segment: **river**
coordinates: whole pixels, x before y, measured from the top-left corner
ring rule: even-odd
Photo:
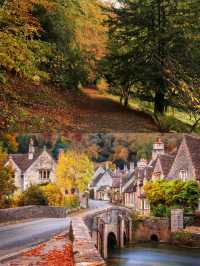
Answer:
[[[162,244],[140,244],[142,245],[130,246],[123,249],[115,249],[109,252],[109,257],[106,264],[109,266],[200,266],[200,249],[181,248],[169,246]]]

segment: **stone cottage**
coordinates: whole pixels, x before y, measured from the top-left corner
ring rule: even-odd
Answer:
[[[148,165],[146,160],[143,159],[139,161],[131,178],[123,187],[123,193],[124,197],[123,198],[125,206],[130,207],[144,214],[149,213],[150,208],[148,203],[145,197],[143,188],[145,183],[151,178],[152,173],[153,169],[153,166],[149,165]]]
[[[127,182],[129,176],[134,170],[134,164],[130,163],[129,169],[126,164],[123,169],[121,169],[117,168],[113,171],[106,167],[105,168],[101,166],[98,168],[94,174],[93,179],[89,187],[90,193],[90,197],[95,199],[98,200],[110,200],[117,203],[117,202],[121,201],[121,194],[122,196],[121,190],[122,186]]]
[[[90,185],[89,186],[90,193],[90,197],[96,200],[109,200],[110,198],[109,193],[112,186],[112,177],[111,173],[113,173],[108,169],[104,169],[103,167],[99,167],[101,168],[98,168],[93,177],[93,179]]]
[[[149,214],[150,210],[150,207],[144,193],[144,187],[145,183],[152,179],[156,180],[162,178],[162,179],[167,178],[168,174],[174,158],[173,156],[165,153],[165,149],[164,144],[159,137],[153,145],[152,153],[152,157],[149,163],[146,160],[142,159],[138,162],[136,167],[129,180],[124,185],[122,188],[123,197],[123,201],[126,207],[130,207],[138,211],[143,214]]]
[[[134,171],[134,167],[133,163],[130,163],[130,167],[128,168],[126,164],[124,167],[124,169],[120,170],[119,168],[114,171],[112,175],[113,180],[112,178],[111,196],[111,201],[114,203],[118,204],[122,204],[123,202],[123,196],[122,189],[125,184],[130,180],[132,175]]]
[[[15,185],[18,190],[22,191],[26,189],[32,184],[40,184],[49,182],[53,182],[55,178],[55,171],[56,163],[52,156],[50,154],[46,149],[45,146],[42,151],[38,152],[35,151],[33,140],[31,138],[29,145],[29,149],[27,154],[11,154],[9,155],[9,159],[7,163],[8,164],[13,168],[15,175]]]
[[[150,162],[145,164],[145,160],[140,160],[134,172],[129,180],[124,185],[122,188],[123,197],[123,201],[125,205],[134,209],[144,214],[148,214],[150,211],[150,207],[145,197],[144,191],[144,187],[145,183],[149,180],[170,179],[180,179],[184,181],[191,180],[195,180],[200,183],[200,138],[190,135],[184,135],[181,143],[176,153],[169,154],[165,153],[164,143],[159,139],[154,143],[152,153],[152,158]]]
[[[168,178],[171,179],[180,179],[184,181],[191,180],[196,180],[200,183],[200,138],[190,135],[185,135],[183,138],[176,155],[174,159],[170,170],[168,174]]]

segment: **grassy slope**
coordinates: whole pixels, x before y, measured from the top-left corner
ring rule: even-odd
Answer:
[[[152,132],[159,131],[151,116],[142,112],[129,109],[125,109],[120,106],[120,104],[106,97],[101,95],[94,89],[85,89],[81,92],[77,93],[70,91],[63,90],[45,85],[38,85],[30,84],[30,82],[24,81],[13,80],[11,85],[8,88],[2,87],[0,93],[0,107],[4,111],[0,113],[0,129],[15,131],[20,133],[25,132],[29,133],[34,132],[55,131],[60,130],[63,132],[77,131],[88,132]]]
[[[0,129],[15,131],[22,133],[53,131],[59,130],[63,132],[79,131],[86,132],[154,132],[160,131],[153,120],[153,108],[152,104],[134,99],[130,100],[130,108],[124,109],[119,103],[119,97],[108,94],[102,94],[94,89],[85,88],[79,92],[74,92],[69,90],[65,90],[45,85],[38,85],[25,81],[13,80],[9,87],[1,87],[0,94],[0,125]],[[189,132],[189,126],[192,122],[185,113],[175,110],[173,118],[172,111],[169,111],[164,119],[163,124],[164,131],[181,132]]]
[[[172,131],[188,132],[190,131],[190,127],[193,123],[194,122],[188,114],[183,111],[173,108],[169,108],[166,114],[165,115],[165,120],[166,126],[172,127]],[[139,111],[141,111],[150,115],[153,117],[153,104],[148,102],[142,101],[141,101],[138,99],[130,99],[129,103],[129,107]],[[116,102],[119,102],[119,97],[107,93],[104,95],[110,99]]]

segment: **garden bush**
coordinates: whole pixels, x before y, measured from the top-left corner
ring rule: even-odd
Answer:
[[[51,183],[44,186],[41,186],[41,189],[43,194],[46,198],[48,202],[48,205],[51,206],[62,206],[63,198],[62,194],[60,190],[56,184],[53,184]]]
[[[168,216],[169,209],[176,208],[180,208],[184,209],[184,214],[192,214],[197,208],[200,195],[200,191],[199,186],[197,182],[193,180],[183,182],[183,181],[175,179],[171,180],[163,180],[151,181],[146,183],[144,189],[147,199],[151,206],[152,211],[155,216]]]
[[[158,205],[153,207],[152,210],[153,215],[156,217],[169,217],[170,215],[170,209],[168,208],[163,204],[158,204]]]
[[[159,127],[160,131],[165,132],[181,132],[190,133],[191,129],[189,125],[184,123],[181,121],[172,116],[162,115],[158,115],[155,117],[154,115],[153,118],[155,122]]]
[[[74,194],[70,194],[63,196],[60,189],[59,188],[56,184],[48,183],[50,184],[34,185],[30,186],[26,191],[22,192],[15,192],[12,196],[8,207],[14,207],[32,205],[45,205],[59,207],[64,207],[70,209],[76,208],[80,206],[79,196]]]
[[[190,232],[182,231],[176,231],[178,232],[171,233],[171,239],[173,243],[179,243],[183,245],[191,245],[192,243],[192,234]]]
[[[40,186],[36,185],[31,185],[26,191],[22,192],[21,196],[19,197],[18,206],[36,205],[48,205],[48,200],[44,193],[43,192]]]

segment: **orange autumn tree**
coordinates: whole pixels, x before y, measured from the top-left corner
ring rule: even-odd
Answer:
[[[74,19],[75,31],[75,43],[83,54],[88,64],[89,70],[89,80],[95,80],[97,73],[97,65],[98,61],[102,59],[102,58],[106,53],[107,42],[108,38],[107,33],[107,26],[104,22],[108,16],[103,11],[102,7],[106,6],[103,1],[99,0],[87,1],[89,0],[80,0],[79,3],[80,8],[80,12],[72,15],[72,19]]]
[[[8,78],[11,73],[19,77],[38,81],[42,78],[47,78],[48,74],[40,68],[40,65],[47,61],[47,53],[50,53],[48,44],[39,40],[40,35],[43,30],[39,21],[33,13],[34,6],[38,5],[47,10],[51,10],[53,6],[50,1],[44,0],[6,0],[0,7],[0,40],[1,38],[0,47],[0,82],[6,83]]]
[[[6,162],[8,158],[7,154],[0,145],[0,208],[7,207],[7,202],[9,198],[9,196],[13,193],[15,189],[14,180],[14,173],[11,167],[9,166],[5,166]]]

